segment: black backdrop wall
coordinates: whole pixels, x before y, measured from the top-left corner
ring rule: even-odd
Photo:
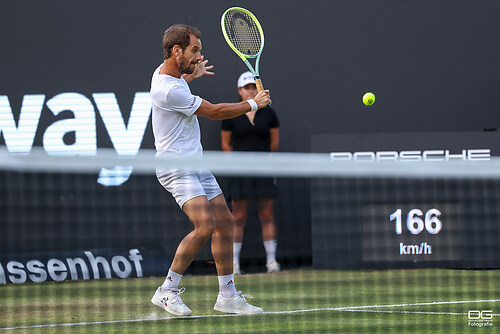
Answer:
[[[415,0],[253,1],[192,1],[188,2],[113,0],[107,1],[10,1],[3,4],[0,13],[0,95],[8,98],[11,113],[18,122],[24,95],[43,94],[45,99],[33,141],[35,146],[42,146],[45,130],[57,121],[74,117],[66,111],[54,116],[45,103],[60,93],[74,92],[84,95],[95,109],[97,147],[114,147],[92,94],[114,92],[126,125],[136,93],[149,91],[151,73],[162,60],[161,36],[164,30],[173,23],[184,23],[196,26],[202,31],[203,54],[215,68],[216,76],[203,78],[191,83],[192,92],[214,102],[236,101],[236,78],[246,68],[226,44],[220,31],[220,15],[230,6],[243,6],[257,15],[265,31],[266,43],[261,62],[261,74],[265,87],[269,88],[281,122],[281,151],[306,152],[311,150],[310,139],[314,134],[333,133],[425,132],[478,131],[499,127],[500,121],[497,103],[497,89],[500,85],[500,47],[497,41],[500,31],[500,2],[493,0],[470,1],[466,0],[419,1]],[[289,257],[310,256],[310,211],[309,196],[301,179],[283,180],[277,205],[277,213],[282,248]],[[220,150],[220,123],[201,118],[203,146],[208,150]],[[155,197],[169,203],[168,214],[185,223],[169,197],[151,176]],[[141,148],[154,148],[150,121],[144,133]],[[373,106],[367,107],[360,102],[365,91],[375,92],[377,99]],[[290,213],[289,202],[301,203],[299,213]],[[16,222],[3,216],[1,225],[13,227]],[[21,245],[3,239],[2,249]],[[109,197],[112,190],[101,187],[99,196]],[[153,228],[162,217],[152,215],[149,223]],[[168,232],[148,235],[158,242]],[[3,196],[14,196],[4,186],[8,177],[4,175]],[[130,231],[135,231],[138,221],[130,223]],[[54,190],[54,199],[66,190]],[[135,187],[133,176],[127,187]],[[0,134],[0,146],[7,140]]]
[[[499,126],[500,122],[496,92],[500,84],[500,46],[496,42],[500,29],[497,14],[500,10],[500,2],[493,0],[469,1],[465,0],[419,1],[382,0],[288,1],[218,1],[209,3],[195,0],[190,2],[113,0],[109,1],[27,1],[5,2],[0,13],[0,46],[1,94],[8,96],[15,112],[19,110],[23,95],[41,93],[51,96],[64,92],[79,92],[87,96],[94,92],[115,92],[125,115],[136,91],[149,91],[151,73],[162,60],[161,36],[164,30],[173,23],[187,23],[198,27],[203,33],[203,54],[215,67],[216,76],[202,79],[192,84],[193,92],[213,102],[231,101],[236,98],[235,80],[245,67],[227,46],[220,31],[220,15],[226,8],[237,5],[251,9],[259,18],[265,30],[266,43],[261,64],[262,80],[271,93],[282,123],[282,151],[308,151],[310,133],[392,132],[405,131],[476,131]],[[218,122],[203,120],[203,144],[206,149],[219,149]],[[376,93],[377,101],[369,110],[361,104],[361,97],[366,90]],[[142,147],[152,147],[152,133],[147,130]],[[98,135],[99,145],[110,146],[105,132]],[[37,143],[43,128],[43,124],[38,128]]]

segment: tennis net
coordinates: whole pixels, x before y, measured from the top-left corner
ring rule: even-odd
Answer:
[[[193,228],[172,197],[157,181],[154,168],[207,168],[217,177],[231,208],[229,187],[234,177],[255,177],[272,179],[277,186],[274,210],[277,232],[277,258],[283,273],[300,274],[302,285],[313,272],[317,283],[332,273],[334,289],[342,290],[341,281],[348,285],[351,297],[343,302],[358,307],[373,299],[381,304],[407,304],[437,301],[432,299],[433,279],[441,276],[444,269],[477,269],[490,273],[500,266],[500,160],[494,157],[477,161],[455,161],[411,162],[362,159],[357,161],[342,159],[331,154],[279,153],[275,154],[207,152],[201,157],[157,158],[150,150],[142,150],[135,156],[117,156],[113,151],[102,149],[94,156],[50,156],[35,147],[29,155],[16,155],[0,149],[0,222],[3,230],[0,236],[0,283],[9,286],[26,285],[48,290],[46,281],[75,281],[87,283],[110,279],[116,287],[124,279],[154,277],[156,284],[161,284],[179,242]],[[266,257],[257,204],[250,201],[241,258],[241,268],[249,277],[266,275]],[[484,309],[495,307],[500,292],[493,282],[499,277],[487,273],[480,290],[467,297],[460,280],[455,290],[448,291],[440,300],[488,300]],[[198,255],[186,273],[196,278],[216,275],[212,255],[208,244]],[[415,287],[403,288],[398,297],[386,300],[383,292],[391,289],[391,276],[398,280],[413,279],[407,269],[415,269],[426,298],[417,298]],[[380,274],[388,270],[386,278],[368,278],[357,287],[367,293],[361,301],[353,297],[357,288],[350,285],[349,280],[368,271]],[[345,307],[323,298],[317,290],[310,296],[311,302],[307,309]],[[29,319],[10,320],[3,318],[0,327],[7,328],[43,322],[41,318],[34,322]],[[267,304],[270,311],[294,310],[293,306],[276,301]],[[2,306],[7,315],[17,308],[5,294],[6,301]],[[112,314],[94,316],[99,319],[125,317],[114,309]],[[264,277],[258,291],[267,292]],[[321,324],[324,315],[318,314],[316,320]],[[268,276],[279,281],[281,276]],[[339,290],[331,293],[342,295]]]

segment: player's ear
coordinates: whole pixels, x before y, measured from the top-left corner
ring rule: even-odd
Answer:
[[[178,45],[174,45],[172,49],[172,53],[176,56],[179,56],[182,52],[182,48]]]

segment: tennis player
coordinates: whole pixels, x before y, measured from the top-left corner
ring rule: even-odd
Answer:
[[[221,190],[214,176],[207,170],[157,169],[156,174],[161,185],[172,194],[180,207],[194,225],[194,229],[179,244],[164,283],[156,291],[151,300],[154,304],[175,315],[191,315],[192,311],[184,304],[180,296],[184,289],[179,289],[179,283],[186,270],[202,247],[211,239],[211,249],[217,271],[219,283],[219,293],[213,309],[226,313],[252,314],[263,313],[262,308],[249,304],[242,292],[236,290],[234,282],[233,265],[233,241],[234,219],[228,208]],[[207,62],[202,55],[201,33],[198,29],[185,25],[173,25],[166,30],[163,37],[164,61],[153,73],[151,86],[152,110],[152,123],[157,156],[194,156],[202,154],[199,125],[197,116],[203,116],[215,120],[232,118],[263,107],[271,103],[268,89],[260,92],[252,99],[235,103],[227,103],[213,104],[191,93],[188,83],[202,75],[213,75],[212,66],[206,66]]]

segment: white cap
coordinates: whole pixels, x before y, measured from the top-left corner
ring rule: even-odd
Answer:
[[[255,84],[255,82],[253,74],[249,71],[248,71],[241,74],[237,82],[238,88],[246,86],[248,84]]]

